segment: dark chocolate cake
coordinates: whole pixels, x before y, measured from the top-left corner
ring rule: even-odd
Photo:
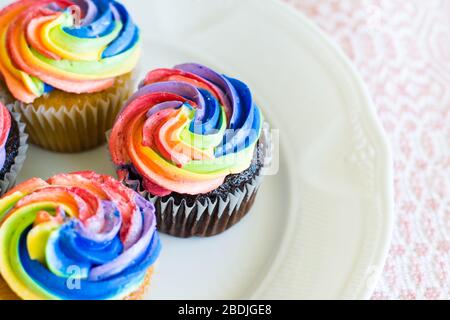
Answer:
[[[17,157],[20,144],[20,135],[18,125],[13,119],[11,122],[11,129],[5,146],[6,152],[6,158],[5,163],[3,167],[0,171],[0,179],[4,179],[6,173],[10,171],[11,168],[14,164],[16,156]]]
[[[253,205],[256,197],[256,193],[252,194],[248,200],[240,207],[233,210],[225,209],[222,215],[218,216],[218,212],[214,212],[210,215],[203,215],[201,219],[197,221],[197,211],[193,210],[189,215],[186,215],[182,204],[183,200],[188,207],[192,207],[199,202],[206,206],[208,199],[214,203],[219,197],[226,201],[229,195],[237,190],[245,190],[246,185],[250,184],[259,176],[264,165],[264,151],[262,143],[258,143],[251,166],[246,170],[241,173],[227,176],[223,184],[218,188],[206,194],[193,195],[174,193],[164,197],[156,198],[155,204],[157,211],[158,229],[162,232],[175,236],[185,238],[194,236],[205,237],[213,236],[221,233],[230,228],[237,223],[249,212]],[[142,179],[136,172],[134,168],[128,168],[129,174],[129,180],[139,181],[141,186],[138,191],[142,193],[146,191],[142,186]],[[175,200],[162,211],[162,204],[166,203],[171,199]],[[181,206],[176,215],[173,215],[174,210],[174,206]],[[218,211],[217,205],[214,211]]]
[[[241,173],[227,176],[223,184],[218,188],[206,194],[193,195],[176,193],[174,192],[167,196],[160,198],[164,202],[171,198],[175,198],[175,204],[179,205],[183,199],[185,200],[188,206],[192,206],[197,201],[205,203],[208,198],[213,200],[218,197],[225,199],[228,197],[229,193],[237,189],[242,189],[247,184],[251,182],[254,178],[260,174],[264,161],[264,152],[260,143],[255,150],[255,154],[251,165],[248,169]],[[136,180],[140,181],[142,187],[142,179],[133,167],[128,167],[130,180]],[[141,192],[145,191],[143,188]]]

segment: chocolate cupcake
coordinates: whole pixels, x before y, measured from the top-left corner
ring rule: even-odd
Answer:
[[[156,220],[153,204],[111,177],[97,174],[93,172],[80,172],[78,173],[57,175],[46,181],[37,178],[29,180],[13,189],[0,200],[0,299],[71,300],[141,299],[149,286],[155,262],[159,255],[161,247],[159,236],[156,230]]]
[[[0,99],[14,104],[14,111],[21,113],[32,143],[49,150],[63,152],[77,152],[93,148],[105,142],[105,132],[110,129],[117,114],[123,104],[132,92],[134,84],[132,73],[138,62],[141,50],[139,30],[124,6],[117,1],[109,0],[24,0],[17,1],[0,11],[0,74],[3,78],[0,82]]]
[[[249,88],[241,81],[221,75],[204,66],[196,64],[183,64],[171,69],[158,69],[150,72],[143,81],[138,92],[133,95],[120,113],[110,134],[109,147],[120,181],[156,204],[159,231],[179,237],[212,236],[223,232],[241,220],[251,209],[261,182],[268,142],[263,139],[263,118],[260,110],[254,103]]]
[[[17,176],[21,169],[25,160],[28,147],[27,143],[27,136],[24,132],[25,128],[24,124],[20,122],[20,115],[12,112],[1,103],[0,104],[0,183],[0,195],[2,195],[14,186]]]

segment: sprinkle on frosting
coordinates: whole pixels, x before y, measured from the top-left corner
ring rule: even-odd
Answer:
[[[0,269],[1,275],[16,294],[24,299],[38,299],[89,300],[122,299],[138,289],[143,283],[148,269],[153,265],[159,254],[161,245],[156,228],[156,219],[154,213],[154,206],[139,195],[112,178],[90,172],[58,175],[46,181],[39,179],[32,179],[11,190],[0,202]]]
[[[10,133],[11,127],[11,116],[7,108],[0,102],[0,169],[4,167],[5,166],[6,158],[6,144]]]
[[[136,65],[140,54],[140,39],[139,30],[123,5],[113,0],[19,0],[0,11],[0,71],[9,89],[16,99],[29,103],[54,88],[71,93],[90,93],[102,91],[112,86],[116,78],[132,71]]]
[[[132,168],[142,176],[145,188],[153,195],[164,196],[174,192],[184,194],[200,194],[207,193],[219,187],[228,175],[241,173],[250,167],[256,145],[261,133],[262,125],[262,115],[252,98],[249,88],[241,81],[219,74],[204,66],[196,64],[183,64],[170,69],[158,69],[150,72],[142,83],[139,90],[130,99],[119,115],[110,137],[110,150],[113,161],[117,167],[119,176],[126,176],[125,172]]]

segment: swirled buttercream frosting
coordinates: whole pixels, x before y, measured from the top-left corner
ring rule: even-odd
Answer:
[[[170,69],[158,69],[148,73],[140,88],[130,99],[119,115],[110,136],[110,151],[120,177],[131,165],[142,177],[145,188],[154,195],[165,196],[173,192],[193,195],[207,193],[221,186],[228,175],[241,173],[250,167],[262,128],[262,116],[259,108],[255,105],[250,90],[243,82],[220,74],[204,66],[196,64],[183,64]]]
[[[90,93],[102,91],[114,85],[116,78],[132,71],[138,62],[140,51],[140,39],[139,30],[123,5],[113,0],[19,0],[0,11],[0,72],[10,91],[16,99],[29,103],[55,88],[68,93]]]
[[[39,179],[32,179],[11,190],[0,202],[0,269],[1,275],[15,293],[23,299],[43,299],[86,300],[123,299],[140,288],[150,267],[155,263],[160,251],[160,240],[157,232],[153,205],[136,193],[110,177],[96,174],[92,172],[57,175],[46,181]]]
[[[6,158],[6,144],[10,133],[12,121],[11,116],[7,108],[1,103],[0,104],[0,169],[1,169],[5,166]]]

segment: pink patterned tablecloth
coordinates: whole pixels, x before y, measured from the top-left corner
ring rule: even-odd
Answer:
[[[450,0],[282,0],[303,12],[321,26],[345,51],[357,67],[369,88],[380,118],[390,140],[394,156],[395,184],[395,195],[397,223],[389,256],[381,279],[372,299],[450,299],[450,74]]]

